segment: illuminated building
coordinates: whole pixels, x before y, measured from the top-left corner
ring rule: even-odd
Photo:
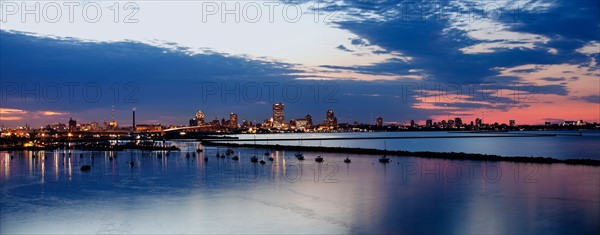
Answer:
[[[118,125],[116,121],[115,120],[111,120],[108,125],[108,129],[115,130],[118,128]]]
[[[307,121],[307,126],[308,128],[312,128],[313,127],[313,123],[312,116],[308,114],[307,114],[304,119]]]
[[[295,128],[299,130],[304,130],[308,128],[309,128],[308,123],[306,119],[298,119],[300,120],[295,120],[295,121],[293,126],[297,127]]]
[[[160,124],[153,125],[139,124],[141,125],[137,125],[135,131],[138,132],[145,132],[156,133],[161,132],[163,128],[162,127]]]
[[[324,125],[329,127],[330,128],[337,128],[337,118],[336,118],[332,109],[329,109],[326,114],[326,119],[325,117]]]
[[[204,124],[205,115],[204,115],[202,111],[198,111],[196,115],[195,120],[197,121],[197,125],[201,125]]]
[[[234,113],[230,113],[229,126],[231,128],[238,128],[238,115]]]
[[[378,127],[382,127],[383,125],[383,121],[381,116],[378,116],[376,119],[376,126]]]
[[[273,114],[272,118],[273,120],[273,124],[271,124],[275,127],[281,127],[284,123],[285,122],[284,115],[284,104],[282,103],[276,103],[272,105],[273,109]]]
[[[516,121],[514,120],[509,120],[509,126],[511,127],[515,127],[516,125]]]
[[[198,111],[195,116],[195,117],[189,120],[189,126],[202,126],[204,124],[205,116],[202,111]]]
[[[112,113],[111,120],[108,125],[108,129],[115,130],[118,128],[118,125],[114,118],[115,113],[115,109],[113,105],[112,107]]]

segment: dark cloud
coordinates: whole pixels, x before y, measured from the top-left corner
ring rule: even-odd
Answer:
[[[354,51],[347,48],[343,45],[340,45],[336,47],[336,49],[347,52],[352,52]]]
[[[564,81],[567,79],[560,77],[548,77],[546,78],[540,78],[543,79],[541,80],[554,82],[559,81]]]
[[[351,40],[351,44],[357,46],[368,46],[368,43],[362,39],[358,38],[356,38]]]
[[[589,96],[579,97],[579,99],[590,103],[596,104],[600,104],[600,95],[593,95]]]

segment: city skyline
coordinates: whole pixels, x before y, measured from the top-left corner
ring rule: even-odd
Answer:
[[[95,25],[81,19],[72,23],[65,20],[55,23],[33,21],[33,15],[26,15],[23,22],[19,13],[4,15],[0,35],[0,78],[0,123],[5,126],[32,125],[37,126],[53,122],[67,122],[72,115],[85,122],[108,120],[105,109],[115,104],[117,121],[126,122],[131,106],[139,107],[142,122],[186,124],[191,107],[210,109],[219,117],[227,117],[232,109],[252,120],[261,120],[263,111],[276,102],[298,105],[288,113],[297,116],[330,108],[335,109],[340,122],[374,123],[377,116],[385,117],[386,122],[399,124],[458,116],[471,120],[484,115],[489,122],[504,122],[514,119],[524,124],[538,124],[582,119],[591,122],[600,122],[600,77],[597,61],[600,54],[596,27],[598,3],[556,1],[539,8],[529,8],[528,1],[511,4],[500,2],[493,6],[510,13],[520,8],[519,17],[512,19],[508,13],[491,19],[485,13],[487,4],[474,5],[473,20],[452,20],[440,18],[434,7],[428,14],[432,20],[420,20],[395,9],[405,5],[383,2],[372,8],[352,2],[323,2],[336,10],[324,7],[322,16],[336,16],[328,21],[305,17],[291,23],[288,16],[277,15],[272,21],[264,17],[260,22],[249,22],[244,18],[234,23],[234,15],[226,15],[224,23],[218,13],[204,17],[188,11],[201,8],[202,3],[193,1],[172,5],[156,2],[139,2],[138,22],[128,24],[105,17]],[[195,28],[169,27],[183,22],[203,22]],[[460,3],[452,1],[447,4],[451,13],[461,9]],[[310,0],[297,5],[311,16]],[[536,16],[534,22],[525,17],[532,14]],[[570,12],[569,18],[557,17]],[[556,25],[554,30],[545,25]]]
[[[338,118],[332,109],[327,109],[323,117],[322,121],[313,122],[312,118],[314,114],[309,113],[304,116],[295,116],[285,120],[284,103],[272,103],[272,116],[265,116],[261,119],[255,119],[239,118],[238,113],[230,112],[227,117],[217,117],[206,119],[205,114],[202,110],[197,111],[194,115],[186,124],[172,123],[164,123],[140,122],[136,117],[137,108],[133,106],[129,122],[124,121],[122,122],[115,118],[114,106],[111,110],[111,118],[107,120],[86,122],[82,122],[72,116],[70,116],[67,122],[55,122],[49,123],[39,126],[39,128],[45,128],[49,126],[63,125],[70,130],[84,126],[97,126],[96,129],[110,130],[135,128],[136,126],[156,126],[171,127],[212,125],[217,122],[222,126],[234,129],[243,126],[254,126],[268,123],[267,128],[272,128],[279,129],[284,127],[289,128],[291,123],[302,122],[302,126],[308,125],[308,127],[328,126],[332,128],[338,128],[338,124],[363,125],[370,125],[376,127],[394,126],[415,127],[429,127],[446,126],[451,127],[456,125],[457,127],[466,126],[499,125],[505,125],[509,127],[524,126],[572,125],[576,126],[588,124],[599,124],[596,122],[591,122],[581,119],[566,120],[562,122],[546,122],[537,124],[519,123],[514,119],[510,119],[503,122],[489,122],[484,119],[486,117],[477,117],[472,120],[465,119],[463,122],[463,117],[450,117],[447,119],[438,119],[410,120],[405,123],[392,122],[386,121],[381,115],[377,116],[373,122],[362,122],[356,121],[342,122],[338,122]],[[37,129],[38,127],[25,123],[25,125],[13,127],[0,126],[4,128],[26,128]],[[318,121],[319,116],[315,115]]]

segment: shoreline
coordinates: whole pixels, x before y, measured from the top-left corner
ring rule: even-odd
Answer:
[[[384,155],[402,157],[414,157],[438,159],[459,160],[488,161],[499,161],[525,163],[534,163],[547,164],[560,163],[574,165],[600,166],[600,160],[586,159],[568,159],[564,160],[548,157],[533,157],[519,156],[511,157],[488,154],[469,153],[459,152],[430,152],[424,151],[414,152],[399,150],[388,150],[361,148],[339,147],[327,147],[305,146],[277,145],[253,144],[221,143],[206,140],[202,140],[201,143],[206,146],[222,146],[244,148],[274,149],[279,150],[316,152],[337,153],[372,155]]]
[[[512,138],[535,137],[551,137],[564,136],[557,134],[528,134],[509,133],[505,134],[496,134],[469,136],[459,136],[461,135],[453,136],[389,136],[367,137],[323,137],[295,138],[277,138],[255,139],[202,139],[198,139],[198,141],[228,141],[243,142],[266,141],[305,141],[328,140],[372,140],[383,139],[381,140],[390,139],[437,139],[468,138]],[[565,135],[568,136],[582,136],[580,135]]]

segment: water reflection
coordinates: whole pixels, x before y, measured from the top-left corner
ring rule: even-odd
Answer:
[[[221,149],[203,147],[196,143],[178,143],[183,150],[147,152],[134,151],[108,152],[55,151],[51,152],[15,152],[12,160],[9,153],[0,153],[2,167],[0,212],[1,233],[260,233],[375,233],[444,234],[582,233],[597,234],[600,217],[600,168],[559,164],[522,164],[499,162],[481,162],[415,158],[393,158],[389,164],[379,163],[376,156],[322,154],[325,160],[322,164],[314,161],[318,153],[305,153],[306,161],[298,161],[292,153],[272,150],[273,161],[263,165],[250,162],[250,157],[257,155],[254,149],[233,149],[240,160],[214,157]],[[83,172],[79,169],[84,165],[92,165],[92,171]],[[353,160],[348,164],[342,162],[347,156]],[[203,149],[195,157],[191,154],[199,148]]]

